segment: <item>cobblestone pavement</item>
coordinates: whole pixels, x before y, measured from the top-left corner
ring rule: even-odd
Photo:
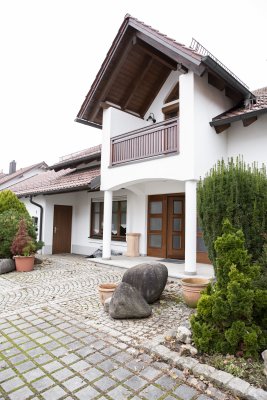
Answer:
[[[66,399],[163,400],[207,400],[216,399],[220,400],[233,399],[230,395],[211,386],[206,383],[191,376],[138,350],[137,345],[143,340],[148,340],[174,326],[181,320],[186,320],[191,312],[181,303],[179,283],[173,281],[168,284],[161,301],[153,307],[153,315],[149,319],[130,321],[113,321],[103,310],[98,298],[97,285],[102,282],[113,282],[120,281],[123,271],[119,269],[96,266],[89,260],[79,256],[52,256],[44,259],[43,263],[30,273],[12,273],[0,276],[0,399],[22,400],[27,399],[45,399],[49,400]]]

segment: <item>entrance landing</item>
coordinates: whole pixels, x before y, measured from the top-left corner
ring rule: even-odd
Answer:
[[[94,258],[89,260],[102,265],[119,267],[122,268],[129,268],[137,265],[142,263],[151,262],[159,262],[165,265],[168,269],[168,273],[169,277],[176,278],[181,279],[179,278],[190,277],[184,273],[185,265],[183,261],[174,259],[166,261],[162,261],[162,258],[158,257],[129,257],[122,255],[124,256],[112,256],[111,259],[107,260],[100,258]],[[209,264],[205,264],[197,263],[197,274],[193,276],[195,277],[214,278],[214,270],[213,266]]]

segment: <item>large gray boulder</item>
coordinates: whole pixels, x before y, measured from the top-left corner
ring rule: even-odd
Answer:
[[[150,316],[152,311],[150,306],[146,302],[137,289],[136,289],[127,283],[123,282],[118,285],[118,286],[114,292],[109,305],[109,313],[112,318],[117,319],[143,318]]]
[[[3,274],[14,271],[15,269],[15,263],[13,259],[0,259],[0,274]]]
[[[149,304],[154,302],[159,299],[164,289],[167,282],[168,274],[168,270],[166,266],[160,263],[143,263],[128,269],[123,276],[122,281],[127,283],[136,288],[140,293],[143,297]]]

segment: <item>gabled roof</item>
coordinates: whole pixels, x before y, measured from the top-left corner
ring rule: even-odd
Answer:
[[[127,14],[100,69],[85,99],[75,121],[101,128],[103,107],[112,105],[122,110],[143,118],[166,79],[172,70],[180,70],[182,74],[190,70],[200,76],[206,71],[212,74],[210,82],[228,90],[229,95],[234,95],[239,99],[253,96],[246,86],[220,62],[208,52],[200,53],[198,48],[188,48],[133,17]]]
[[[257,118],[260,114],[267,113],[267,86],[253,91],[255,98],[250,100],[248,100],[229,110],[213,118],[210,125],[215,127],[217,133],[221,132],[229,127],[231,123],[242,119],[244,126],[248,126],[257,120]]]
[[[87,149],[77,152],[61,157],[59,162],[54,164],[49,167],[49,169],[54,169],[55,171],[59,171],[60,169],[73,168],[83,163],[87,163],[96,160],[100,161],[101,157],[101,145],[96,145],[98,146],[91,147]]]
[[[4,175],[2,178],[0,176],[0,185],[9,181],[15,178],[17,178],[28,172],[29,172],[35,169],[44,169],[44,170],[48,168],[48,166],[45,162],[41,162],[24,168],[22,168],[11,174]]]
[[[85,170],[67,169],[56,172],[54,170],[45,172],[30,178],[24,181],[11,186],[9,189],[15,193],[19,197],[34,195],[63,193],[84,190],[90,190],[90,184],[96,177],[100,176],[100,167]]]

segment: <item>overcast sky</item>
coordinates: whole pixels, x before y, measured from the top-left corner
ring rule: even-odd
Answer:
[[[0,171],[8,172],[9,162],[16,159],[18,169],[44,160],[51,165],[61,156],[87,148],[101,142],[101,131],[74,122],[77,113],[121,24],[126,12],[182,43],[189,45],[192,37],[199,41],[253,90],[267,85],[267,37],[266,33],[267,7],[267,0],[200,0],[170,0],[166,1],[134,0],[103,0],[99,1],[81,0],[1,0],[0,5],[1,64],[0,71],[0,131],[1,135],[0,156]]]

